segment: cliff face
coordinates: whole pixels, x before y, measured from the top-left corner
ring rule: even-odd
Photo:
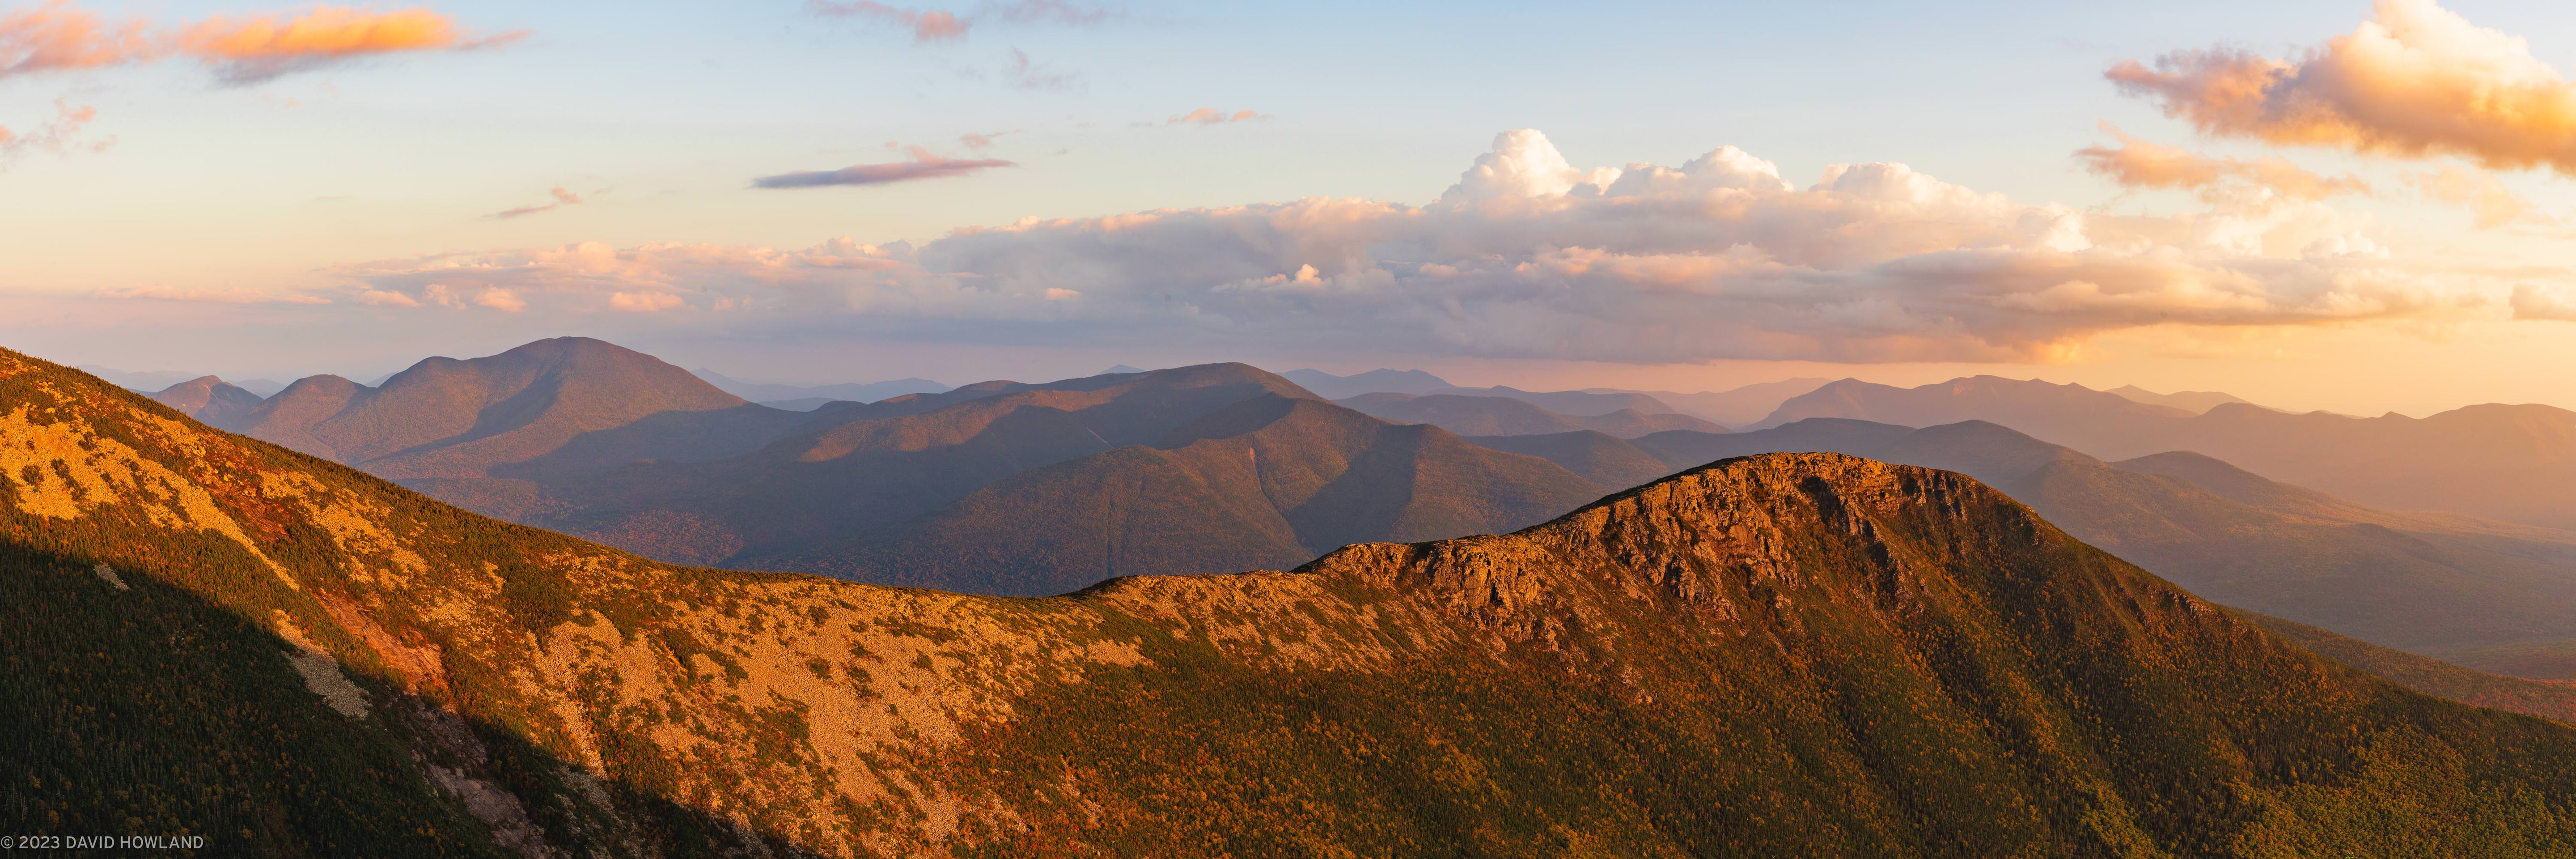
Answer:
[[[2559,855],[2576,843],[2576,730],[2420,697],[2323,660],[2067,536],[1965,476],[1828,454],[1779,454],[1722,462],[1624,493],[1515,535],[1348,547],[1293,572],[1119,579],[1065,598],[1000,599],[668,565],[466,514],[348,469],[203,427],[83,375],[0,351],[0,734],[0,764],[32,781],[0,801],[0,822],[27,830],[200,832],[226,852],[394,855],[1498,855]]]

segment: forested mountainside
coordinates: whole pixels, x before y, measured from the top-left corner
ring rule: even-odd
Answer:
[[[2318,656],[2063,534],[2020,505],[1962,475],[1828,454],[1765,455],[1697,468],[1508,536],[1348,547],[1293,572],[1121,579],[1063,598],[996,600],[785,575],[678,568],[462,512],[335,464],[205,428],[145,399],[65,369],[0,351],[0,765],[26,785],[0,796],[8,830],[202,833],[213,852],[273,855],[1554,856],[2568,855],[2576,836],[2576,727],[2419,696]]]

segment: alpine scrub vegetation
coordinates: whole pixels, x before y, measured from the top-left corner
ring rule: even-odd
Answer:
[[[423,856],[2282,856],[2576,856],[2576,727],[2417,695],[2326,659],[2069,537],[2001,494],[1958,474],[1829,454],[1774,454],[1721,461],[1622,493],[1513,535],[1345,547],[1292,572],[1118,579],[1064,597],[1001,599],[665,564],[459,511],[346,467],[215,430],[77,372],[0,350],[0,778],[0,830],[204,835],[209,854]]]

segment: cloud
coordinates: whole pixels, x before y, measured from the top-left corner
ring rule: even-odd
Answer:
[[[680,307],[685,301],[679,296],[667,293],[651,292],[615,292],[609,296],[609,307],[622,311],[650,313]]]
[[[939,9],[911,9],[865,0],[834,2],[830,0],[810,0],[808,7],[812,13],[825,16],[862,18],[894,25],[911,31],[916,44],[961,40],[981,20],[997,19],[1016,24],[1049,24],[1083,26],[1099,24],[1115,16],[1115,12],[1103,8],[1079,6],[1054,0],[1025,0],[1013,3],[986,3],[965,14]]]
[[[467,34],[448,17],[422,7],[381,12],[318,5],[298,16],[265,15],[239,19],[217,16],[169,29],[136,18],[111,23],[65,2],[54,2],[37,9],[0,15],[0,76],[150,62],[173,56],[193,57],[213,67],[220,81],[234,85],[256,83],[287,74],[366,57],[409,52],[478,50],[512,43],[528,35],[523,31],[486,35]]]
[[[921,147],[913,147],[912,161],[856,165],[837,170],[794,172],[756,178],[752,183],[756,188],[775,189],[853,185],[877,185],[914,180],[969,175],[991,168],[1017,166],[1014,162],[996,159],[948,159],[933,154]]]
[[[2369,184],[2354,176],[2325,177],[2274,156],[2247,161],[2234,158],[2214,158],[2132,137],[2106,122],[2101,127],[2120,141],[2120,147],[2088,147],[2074,153],[2089,171],[2130,188],[2167,188],[2203,191],[2205,197],[2229,192],[2226,184],[2232,180],[2257,189],[2295,199],[2314,200],[2342,194],[2369,194]]]
[[[864,0],[847,3],[838,3],[815,0],[808,7],[816,14],[840,17],[861,17],[892,23],[913,31],[916,44],[961,39],[972,25],[971,19],[961,19],[954,13],[942,10],[912,10]]]
[[[2513,318],[2519,320],[2576,321],[2576,298],[2571,298],[2568,292],[2543,290],[2528,284],[2518,284],[2513,289],[2509,302],[2513,312]]]
[[[271,15],[239,20],[214,17],[187,28],[179,37],[180,51],[214,65],[221,80],[233,84],[249,84],[356,58],[408,52],[480,50],[523,40],[528,33],[519,31],[483,36],[468,36],[450,18],[422,7],[378,13],[349,8],[321,6],[293,18]]]
[[[107,22],[90,12],[59,1],[29,9],[0,12],[0,78],[42,72],[111,66],[156,57],[160,50],[142,21]]]
[[[1269,115],[1256,113],[1250,110],[1241,110],[1230,114],[1211,108],[1200,108],[1185,114],[1178,114],[1169,118],[1165,124],[1170,125],[1192,124],[1204,126],[1270,119]]]
[[[2152,66],[2125,60],[2105,73],[2124,93],[2156,101],[2168,115],[2186,119],[2206,133],[2396,156],[2458,155],[2495,169],[2549,168],[2576,175],[2576,87],[2534,56],[2523,39],[2473,25],[2430,0],[2378,0],[2375,19],[2290,61],[2231,48],[2177,51],[2158,57]]]
[[[485,216],[486,219],[510,219],[553,210],[566,206],[583,204],[584,200],[581,196],[561,186],[553,187],[550,192],[556,202],[542,205],[518,207],[501,211]]]
[[[513,290],[495,287],[482,289],[472,299],[473,305],[514,313],[520,312],[526,308],[526,302],[519,298]]]
[[[114,145],[115,139],[79,140],[79,133],[96,118],[97,112],[92,106],[73,106],[64,99],[55,99],[56,117],[24,134],[0,125],[0,169],[4,169],[17,157],[29,151],[43,151],[64,154],[75,152],[101,152]]]
[[[1014,88],[1037,90],[1064,90],[1076,88],[1080,83],[1080,76],[1076,73],[1059,73],[1041,65],[1034,65],[1027,53],[1015,48],[1011,52],[1014,60],[1004,70],[1004,79]]]
[[[1422,205],[1340,198],[1044,220],[961,230],[918,247],[837,241],[799,250],[702,244],[578,245],[377,261],[334,270],[351,297],[378,290],[427,300],[429,287],[512,289],[541,320],[631,309],[643,294],[674,296],[657,324],[715,324],[774,337],[885,338],[1056,344],[1164,343],[1337,349],[1406,349],[1435,354],[1663,363],[1738,358],[1862,361],[2071,360],[2098,334],[2139,328],[2218,329],[2440,319],[2494,311],[2509,284],[2399,258],[2364,233],[2369,219],[2302,200],[2227,201],[2177,217],[2113,216],[2011,201],[1888,163],[1833,165],[1811,187],[1794,187],[1768,162],[1727,146],[1675,167],[1576,168],[1537,131],[1506,132],[1436,201]]]
[[[2542,214],[2525,198],[2514,192],[2492,173],[2445,165],[2441,170],[2410,175],[2409,181],[2423,197],[2442,203],[2462,206],[2474,214],[2474,225],[2480,229],[2491,229],[2518,223],[2541,225],[2554,223],[2554,219]]]
[[[961,135],[959,139],[960,145],[966,148],[979,150],[989,148],[1001,137],[1019,132],[1015,131],[1000,131],[989,133],[970,133]],[[893,148],[890,143],[889,148]]]

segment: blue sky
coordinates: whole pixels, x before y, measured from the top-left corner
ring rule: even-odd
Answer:
[[[963,39],[921,44],[900,26],[785,4],[443,2],[431,7],[475,34],[527,30],[526,39],[490,50],[379,56],[234,88],[181,61],[0,78],[0,126],[25,130],[53,115],[55,99],[97,108],[84,140],[114,140],[103,152],[21,152],[0,170],[0,297],[21,302],[0,343],[74,362],[276,376],[394,368],[426,354],[480,354],[548,333],[593,333],[740,375],[819,381],[922,375],[948,380],[1238,356],[1270,365],[1423,366],[1471,381],[1704,388],[1816,373],[1919,382],[1967,371],[2165,388],[2234,386],[2301,407],[2430,409],[2464,395],[2576,403],[2576,391],[2531,369],[2566,354],[2564,324],[2503,324],[2491,335],[2424,318],[2335,326],[2239,327],[2183,338],[2236,343],[2215,358],[2132,328],[2087,333],[2097,348],[2074,360],[1778,360],[1712,353],[1659,361],[1571,352],[1557,359],[1462,349],[1244,347],[1056,327],[1024,336],[913,336],[897,324],[855,324],[847,336],[609,317],[434,318],[101,295],[205,293],[348,296],[351,265],[428,255],[599,243],[621,249],[668,242],[801,249],[832,240],[927,243],[962,227],[1327,197],[1430,204],[1506,129],[1537,128],[1578,169],[1643,162],[1673,167],[1723,144],[1743,148],[1803,188],[1834,164],[1888,161],[2023,205],[2168,216],[2202,204],[2173,190],[2128,191],[2083,169],[2071,152],[2109,141],[2097,122],[2217,157],[2283,155],[2318,173],[2359,172],[2380,188],[2431,162],[2207,136],[2103,80],[2111,62],[2224,43],[2290,58],[2371,18],[2366,2],[2178,3],[2097,8],[2066,4],[1124,4],[1090,27],[982,20]],[[2370,219],[2361,232],[2407,243],[2400,255],[2564,268],[2545,230],[2470,230],[2461,210],[2389,193],[2336,205]],[[865,187],[753,190],[753,177],[903,159],[889,142],[947,157],[1002,158],[1018,165],[965,176]],[[2460,1],[2442,8],[2526,41],[2540,62],[2576,69],[2576,15],[2531,4]],[[2488,382],[2391,390],[2332,367],[2394,350]],[[79,5],[101,16],[175,22],[297,9],[196,2]],[[2502,170],[2497,176],[2543,210],[2576,204],[2552,173]],[[1214,126],[1163,124],[1199,107],[1266,117]],[[488,215],[551,202],[560,187],[584,202],[510,219]],[[1018,57],[1055,86],[1014,85]],[[1002,132],[986,149],[960,137]]]

